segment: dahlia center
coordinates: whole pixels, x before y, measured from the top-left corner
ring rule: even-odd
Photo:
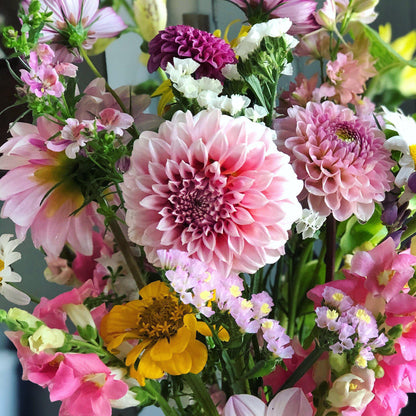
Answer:
[[[181,224],[185,227],[190,227],[194,229],[204,229],[213,227],[216,222],[223,216],[223,199],[221,189],[211,184],[208,178],[199,179],[195,178],[183,180],[177,192],[169,198],[173,208],[172,213],[175,219],[175,222]]]
[[[183,326],[183,319],[184,315],[192,312],[189,306],[182,304],[178,304],[177,300],[170,295],[164,295],[163,297],[157,298],[152,298],[151,302],[146,306],[144,308],[137,318],[137,330],[138,334],[141,339],[155,339],[168,338],[176,334],[179,329]]]
[[[354,126],[347,122],[341,122],[343,123],[339,123],[334,126],[334,133],[337,139],[341,140],[342,142],[351,143],[356,142],[361,140],[361,136],[358,131],[354,128]]]

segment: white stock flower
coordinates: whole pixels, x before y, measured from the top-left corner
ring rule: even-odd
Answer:
[[[241,81],[242,79],[241,75],[239,73],[237,68],[237,64],[228,64],[224,66],[221,71],[224,77],[229,80],[231,81],[234,80]]]
[[[184,95],[187,99],[197,98],[200,92],[198,82],[192,76],[188,75],[183,75],[177,82],[173,84],[174,88],[176,89]]]
[[[220,97],[221,101],[221,109],[226,112],[233,116],[237,114],[245,108],[249,106],[250,102],[249,98],[245,96],[236,94],[234,94],[230,96],[232,97],[224,96]]]
[[[18,273],[14,272],[10,266],[16,261],[21,259],[21,254],[13,250],[22,242],[18,239],[10,240],[13,234],[4,234],[0,236],[0,294],[4,296],[8,300],[13,303],[20,305],[27,305],[30,301],[30,297],[26,294],[17,289],[8,283],[14,283],[19,282],[23,279]]]
[[[181,59],[175,57],[173,63],[168,63],[165,71],[169,76],[172,82],[177,82],[184,76],[193,74],[197,70],[200,65],[199,63],[190,58]]]
[[[384,113],[383,117],[386,123],[385,128],[391,130],[396,131],[397,135],[391,137],[384,143],[384,147],[389,150],[394,150],[399,151],[403,154],[398,163],[399,163],[400,169],[395,179],[395,184],[400,187],[405,185],[408,181],[410,175],[415,172],[416,158],[416,122],[412,117],[404,115],[401,111],[395,112],[390,112],[387,108],[382,107]]]
[[[203,77],[197,80],[197,81],[200,92],[205,91],[212,91],[212,92],[217,94],[221,94],[223,87],[220,81],[216,79],[205,77]]]
[[[321,228],[325,221],[326,217],[320,215],[316,212],[309,209],[303,209],[301,218],[297,220],[296,225],[296,233],[301,234],[303,239],[310,238]]]
[[[255,104],[254,107],[249,107],[245,109],[245,117],[249,118],[251,120],[256,122],[256,121],[261,119],[267,116],[268,112],[266,108]]]
[[[285,40],[289,47],[294,47],[288,45],[296,45],[297,43],[296,39],[289,35],[287,35],[287,32],[293,24],[289,18],[279,18],[275,19],[272,19],[266,22],[260,23],[253,25],[248,33],[245,37],[242,37],[234,52],[244,61],[250,54],[258,48],[263,38],[268,37],[281,37],[285,34]]]

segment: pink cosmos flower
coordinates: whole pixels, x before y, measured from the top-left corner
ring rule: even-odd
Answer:
[[[172,248],[188,252],[191,257],[197,258],[226,275],[232,270],[252,273],[265,264],[275,262],[283,253],[290,226],[301,214],[301,207],[296,198],[302,184],[296,179],[285,155],[278,151],[273,143],[273,131],[262,125],[254,123],[243,117],[237,119],[223,115],[217,110],[199,112],[195,117],[190,113],[177,112],[171,121],[162,124],[158,132],[144,132],[134,144],[129,171],[125,174],[122,189],[127,209],[126,220],[130,239],[143,247],[150,263],[159,264],[157,249]]]
[[[316,21],[314,15],[317,4],[316,0],[232,0],[228,0],[235,4],[245,12],[248,18],[267,15],[270,18],[282,18],[287,17],[293,22],[293,26],[289,31],[290,34],[303,34],[311,32],[319,28],[319,26]]]
[[[95,202],[88,204],[75,215],[70,215],[81,206],[84,201],[83,196],[76,182],[67,176],[75,167],[73,161],[66,156],[64,152],[53,152],[47,149],[48,139],[60,132],[60,126],[42,117],[37,120],[37,126],[24,123],[16,123],[11,130],[12,136],[0,149],[3,154],[0,158],[0,169],[10,170],[4,177],[0,179],[0,199],[4,201],[1,214],[3,218],[8,217],[16,224],[16,233],[19,238],[23,239],[28,229],[31,228],[32,239],[36,247],[42,246],[48,255],[58,257],[65,243],[69,243],[74,250],[89,255],[92,251],[92,234],[93,226],[102,226],[102,218],[96,212]]]
[[[237,62],[235,54],[230,46],[222,39],[216,37],[210,33],[185,25],[178,25],[176,26],[171,26],[159,32],[159,34],[149,42],[149,51],[150,57],[148,63],[148,68],[149,72],[154,72],[160,67],[165,70],[168,63],[173,64],[173,58],[191,58],[200,64],[194,75],[198,79],[205,76],[206,77],[218,79],[222,81],[224,77],[221,71],[227,64],[233,64]]]
[[[308,198],[309,207],[320,214],[326,216],[332,213],[336,220],[342,221],[354,214],[361,220],[365,221],[370,218],[374,210],[374,203],[384,200],[384,193],[390,189],[394,179],[390,170],[394,163],[390,158],[390,154],[384,147],[384,135],[370,119],[360,119],[348,108],[327,101],[321,104],[311,102],[304,108],[296,106],[288,110],[288,117],[275,120],[274,126],[277,132],[278,148],[290,155],[293,167],[299,178],[304,180],[304,191],[301,197]]]
[[[41,42],[50,42],[54,44],[64,44],[70,47],[79,46],[81,42],[84,49],[90,49],[97,39],[102,38],[110,38],[116,36],[122,31],[128,27],[110,6],[99,10],[99,0],[75,0],[71,1],[63,0],[40,0],[42,8],[52,12],[52,23],[46,25],[42,31]],[[73,37],[76,30],[77,36]]]

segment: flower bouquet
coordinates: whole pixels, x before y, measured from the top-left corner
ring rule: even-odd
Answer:
[[[232,24],[238,34],[230,40],[230,31],[209,33],[187,25],[166,26],[166,1],[146,0],[103,2],[96,0],[32,0],[21,3],[20,28],[4,27],[2,40],[24,67],[16,73],[16,105],[24,105],[34,122],[11,121],[10,136],[0,149],[0,169],[7,171],[0,180],[1,215],[15,222],[17,238],[7,233],[0,237],[0,293],[18,305],[37,303],[31,311],[15,307],[0,311],[0,321],[10,329],[5,333],[16,347],[24,378],[49,390],[51,401],[61,401],[60,416],[110,416],[113,408],[159,406],[165,415],[284,416],[347,416],[398,415],[407,402],[407,393],[416,391],[416,243],[411,242],[416,229],[416,120],[396,108],[406,99],[406,89],[396,81],[416,64],[388,39],[386,26],[379,33],[367,25],[375,20],[378,0],[326,0],[321,7],[316,0],[231,0],[247,17]],[[113,89],[92,62],[89,54],[103,49],[113,38],[132,31],[140,34],[148,71],[159,76],[140,86]],[[16,249],[29,230],[35,246],[45,254],[47,280],[71,287],[54,298],[37,300],[20,290],[20,277],[12,268],[22,255]],[[78,87],[77,63],[85,60],[96,78],[85,88]],[[152,99],[157,103],[157,115],[147,110]],[[115,11],[126,8],[127,24]],[[308,71],[294,71],[301,59]],[[401,94],[387,94],[385,86],[400,90]]]

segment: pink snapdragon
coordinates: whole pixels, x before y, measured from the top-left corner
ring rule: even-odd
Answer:
[[[77,67],[70,63],[66,63],[52,64],[55,59],[55,54],[51,48],[45,44],[40,44],[35,51],[31,51],[29,62],[30,72],[23,69],[20,71],[22,80],[28,85],[30,91],[40,98],[46,95],[51,95],[57,97],[61,97],[65,89],[59,77],[61,75],[72,77],[76,76]]]

